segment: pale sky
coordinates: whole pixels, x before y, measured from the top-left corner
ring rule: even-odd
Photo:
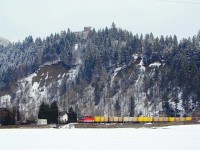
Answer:
[[[166,35],[177,35],[179,39],[190,37],[197,34],[198,30],[200,30],[200,0],[180,0],[174,1],[168,0],[164,1],[160,0],[0,0],[0,36],[12,41],[23,41],[25,37],[32,35],[34,38],[39,37],[43,38],[53,33],[59,33],[63,30],[67,30],[69,28],[73,31],[79,31],[83,30],[84,26],[91,26],[97,30],[100,29],[111,26],[114,21],[117,27],[130,31],[134,34],[139,33],[139,34],[143,33],[144,34],[152,32],[155,36]]]

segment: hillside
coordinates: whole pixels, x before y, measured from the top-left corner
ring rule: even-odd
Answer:
[[[7,47],[0,47],[0,87],[0,107],[9,107],[18,106],[23,119],[32,118],[37,118],[38,109],[42,101],[49,103],[57,100],[60,111],[67,110],[72,106],[79,116],[86,115],[148,116],[189,116],[199,108],[200,86],[200,80],[199,76],[200,72],[200,33],[192,38],[187,39],[177,40],[176,36],[158,37],[154,37],[152,33],[139,36],[118,28],[113,23],[111,28],[107,28],[97,31],[94,29],[81,32],[62,31],[60,34],[51,35],[42,41],[40,38],[33,40],[32,36],[27,37],[23,42],[14,43]]]

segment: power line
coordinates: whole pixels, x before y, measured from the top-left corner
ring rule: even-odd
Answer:
[[[200,4],[200,2],[192,2],[186,1],[182,1],[168,0],[156,0],[158,1],[169,2],[173,3],[177,3],[190,4]]]

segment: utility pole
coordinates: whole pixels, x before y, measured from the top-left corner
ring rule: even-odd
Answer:
[[[15,125],[19,124],[17,122],[17,119],[18,121],[17,114],[18,106],[16,106],[15,109]]]
[[[58,110],[58,114],[57,118],[58,116],[57,123],[57,128],[59,128],[59,118],[60,120],[59,113],[59,104],[57,102]]]

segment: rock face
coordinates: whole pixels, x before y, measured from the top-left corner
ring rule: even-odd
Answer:
[[[5,95],[0,98],[0,103],[1,107],[12,106],[18,105],[21,113],[24,118],[37,117],[38,110],[41,103],[43,101],[50,103],[54,101],[58,101],[60,111],[67,111],[71,106],[75,109],[79,116],[84,115],[101,115],[110,116],[115,115],[130,116],[130,108],[131,98],[133,98],[135,103],[134,110],[134,115],[137,116],[143,115],[144,116],[157,116],[162,115],[163,110],[159,84],[159,80],[149,85],[148,89],[146,84],[147,80],[155,77],[155,69],[164,68],[164,64],[155,62],[148,66],[144,66],[142,57],[134,58],[133,56],[133,63],[129,67],[123,66],[118,66],[112,69],[113,71],[105,76],[99,77],[97,78],[106,78],[106,76],[110,76],[110,80],[102,80],[100,84],[104,85],[98,93],[95,93],[98,87],[94,85],[83,83],[77,84],[77,79],[80,69],[81,63],[81,59],[77,57],[78,64],[67,70],[60,61],[49,62],[41,66],[32,74],[24,78],[17,81],[15,91],[15,96],[11,98],[11,95]],[[178,104],[177,102],[179,114],[184,114],[184,110],[181,106],[181,97]],[[169,102],[171,107],[175,109],[175,102],[171,100],[174,97],[171,97]],[[95,97],[99,99],[97,104],[95,104]],[[116,103],[119,102],[119,108],[116,108]]]

